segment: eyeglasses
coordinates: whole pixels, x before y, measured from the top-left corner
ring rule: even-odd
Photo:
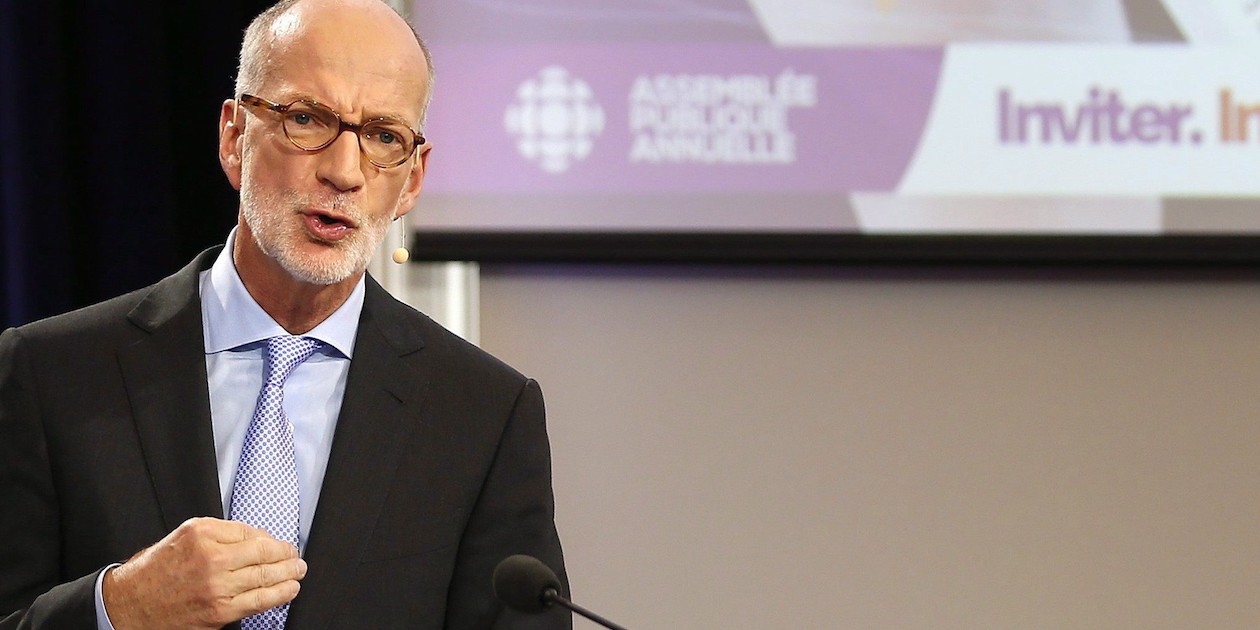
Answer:
[[[310,99],[298,99],[286,104],[278,104],[262,98],[243,93],[238,101],[244,105],[269,110],[281,114],[282,126],[286,136],[291,143],[304,151],[317,152],[331,145],[346,129],[354,132],[358,137],[361,150],[371,163],[381,168],[398,166],[410,158],[417,148],[425,143],[423,136],[401,122],[390,118],[374,118],[358,124],[345,122],[337,112],[326,106]]]

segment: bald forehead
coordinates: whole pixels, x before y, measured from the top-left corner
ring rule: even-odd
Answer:
[[[271,41],[277,45],[288,45],[310,37],[329,42],[341,42],[366,51],[376,47],[386,49],[390,56],[413,64],[426,65],[424,55],[410,27],[402,17],[380,0],[302,0],[293,5],[273,22],[271,29]]]
[[[382,91],[394,90],[410,104],[424,105],[428,79],[427,61],[414,33],[404,19],[379,0],[301,0],[276,17],[269,30],[265,83],[286,82],[298,74],[305,76],[313,70],[367,87],[379,85]]]

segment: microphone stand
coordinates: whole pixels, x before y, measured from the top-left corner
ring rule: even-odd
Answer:
[[[543,600],[549,604],[558,604],[565,608],[601,625],[611,630],[629,630],[599,615],[576,604],[560,595],[558,591],[554,588],[549,587],[543,592],[542,596]]]

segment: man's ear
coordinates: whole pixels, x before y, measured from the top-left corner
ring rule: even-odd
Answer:
[[[239,102],[234,99],[229,99],[224,101],[221,107],[219,126],[219,158],[221,166],[230,183],[235,189],[240,190],[241,184],[241,156],[243,137],[244,113],[241,109]]]
[[[418,148],[418,156],[414,158],[415,163],[408,175],[407,181],[400,194],[397,206],[395,210],[395,218],[401,218],[413,209],[420,194],[427,166],[427,159],[432,148],[431,144],[427,143]]]

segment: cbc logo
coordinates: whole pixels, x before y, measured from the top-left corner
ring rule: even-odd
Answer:
[[[538,76],[524,81],[517,89],[515,102],[508,107],[505,116],[505,129],[515,137],[518,150],[524,157],[539,164],[544,171],[551,173],[563,173],[575,162],[585,159],[591,152],[594,140],[604,129],[604,112],[595,100],[588,84],[580,79],[570,76],[567,70],[558,66],[550,66],[539,72]]]

